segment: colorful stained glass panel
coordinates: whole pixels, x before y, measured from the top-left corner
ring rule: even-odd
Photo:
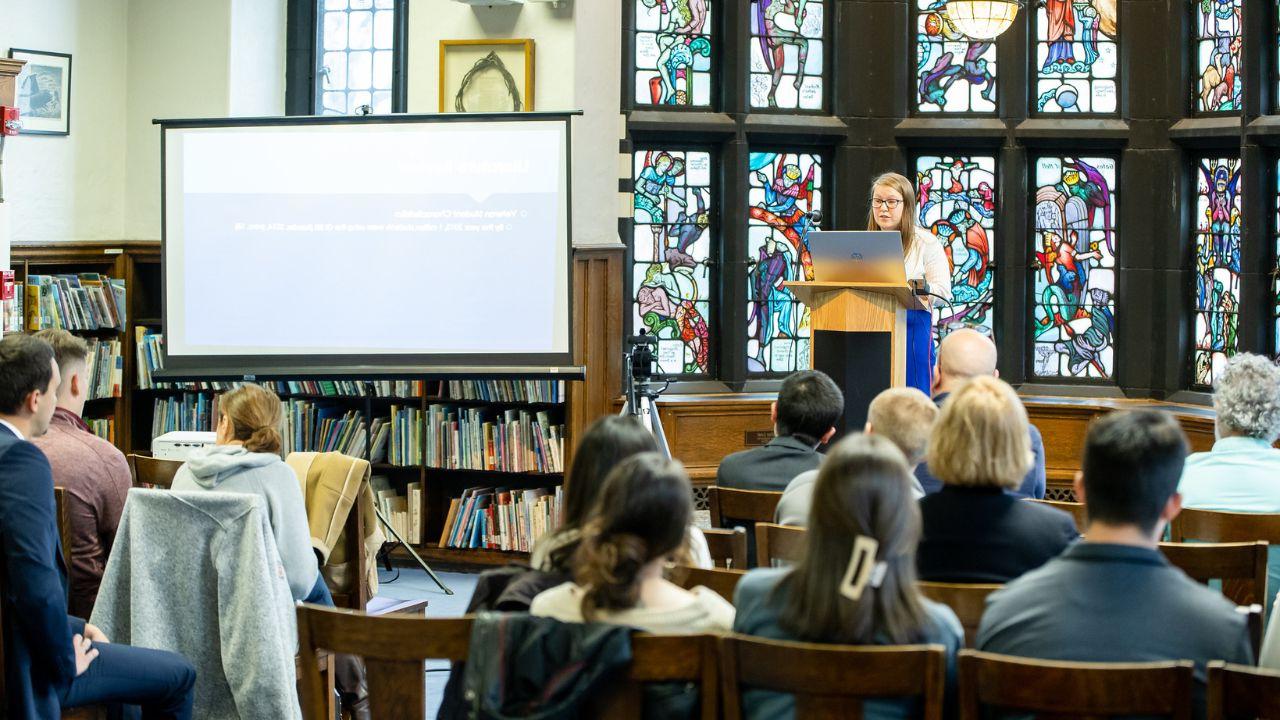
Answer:
[[[1032,355],[1034,376],[1091,379],[1110,379],[1114,372],[1115,263],[1118,244],[1116,191],[1117,163],[1113,157],[1038,157],[1033,164],[1035,191],[1033,199],[1035,229],[1032,250],[1037,266],[1033,271]]]
[[[953,305],[935,309],[935,328],[941,330],[966,326],[978,328],[990,336],[993,331],[993,250],[995,246],[996,198],[995,158],[991,156],[920,156],[915,163],[920,225],[933,233],[941,242],[951,267]]]
[[[711,104],[712,50],[712,0],[634,0],[635,16],[635,56],[634,61],[635,101],[638,106],[683,106],[706,107]]]
[[[1195,45],[1193,61],[1193,89],[1196,110],[1202,112],[1219,112],[1238,111],[1241,107],[1243,78],[1241,74],[1242,22],[1243,0],[1191,0]]]
[[[946,0],[917,0],[917,94],[916,107],[922,113],[994,113],[996,109],[996,45],[992,42],[970,42],[948,19],[945,12]]]
[[[1118,109],[1117,75],[1118,63],[1117,3],[1113,0],[1043,0],[1037,4],[1036,15],[1037,50],[1036,111],[1044,112],[1116,113]]]
[[[772,108],[818,110],[823,106],[825,4],[820,0],[752,0],[750,4],[750,99],[752,108]]]
[[[634,332],[643,329],[658,338],[658,372],[670,375],[707,373],[709,360],[711,316],[710,312],[711,276],[709,267],[716,228],[711,224],[711,155],[706,151],[653,150],[635,152],[633,157],[632,322]]]
[[[1194,239],[1196,276],[1195,299],[1193,378],[1196,385],[1210,386],[1224,368],[1228,358],[1238,351],[1238,318],[1240,283],[1241,202],[1242,187],[1239,158],[1200,158],[1197,164],[1196,229]]]
[[[782,283],[789,281],[812,280],[813,272],[808,246],[808,235],[814,228],[812,213],[823,208],[823,180],[821,159],[817,154],[753,152],[749,156],[750,169],[747,266],[748,284],[747,368],[749,373],[786,373],[810,367],[810,312]]]

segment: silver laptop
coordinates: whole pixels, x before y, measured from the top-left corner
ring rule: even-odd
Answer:
[[[900,233],[893,231],[815,231],[808,234],[809,246],[816,282],[865,282],[888,283],[900,286],[907,285]]]

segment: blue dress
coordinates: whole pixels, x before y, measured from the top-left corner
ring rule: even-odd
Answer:
[[[906,386],[920,389],[927,397],[932,395],[932,372],[934,365],[933,320],[931,311],[920,309],[911,309],[907,311],[906,368]]]

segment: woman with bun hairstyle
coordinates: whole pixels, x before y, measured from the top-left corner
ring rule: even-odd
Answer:
[[[570,562],[573,580],[545,591],[534,597],[529,613],[569,622],[604,622],[625,625],[656,633],[683,633],[729,629],[733,624],[734,607],[714,592],[700,586],[689,592],[663,578],[663,569],[685,541],[693,509],[691,484],[682,465],[654,452],[645,452],[622,461],[607,476]]]

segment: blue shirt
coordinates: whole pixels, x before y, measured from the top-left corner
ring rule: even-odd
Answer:
[[[1264,440],[1248,437],[1227,437],[1216,440],[1211,451],[1191,454],[1186,461],[1179,488],[1185,508],[1233,512],[1280,513],[1280,452]],[[1268,595],[1264,607],[1270,609],[1280,588],[1280,545],[1268,550]]]
[[[737,633],[778,640],[801,640],[781,627],[779,620],[782,609],[781,599],[774,595],[774,589],[792,568],[762,568],[748,572],[737,585],[734,595],[734,604],[737,609],[733,629]],[[949,695],[954,687],[956,653],[963,644],[963,629],[957,617],[949,607],[921,598],[926,617],[926,624],[919,642],[923,644],[939,644],[945,646],[947,654],[947,686]],[[772,720],[796,717],[794,695],[764,690],[743,690],[742,706],[746,720]],[[919,714],[916,699],[867,701],[863,708],[865,720],[915,717]]]

